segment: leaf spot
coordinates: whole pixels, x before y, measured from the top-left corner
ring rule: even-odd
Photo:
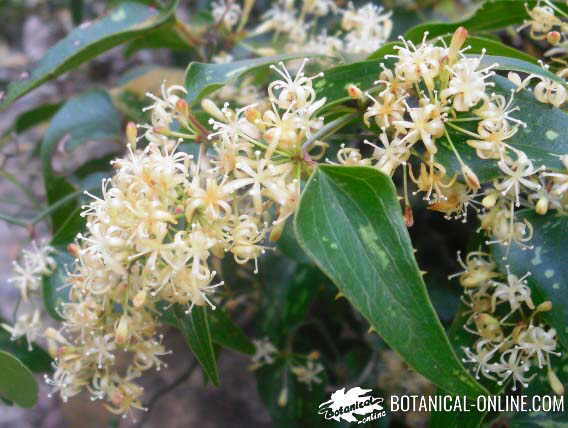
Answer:
[[[555,273],[554,270],[551,269],[547,269],[544,274],[546,278],[551,279],[549,278],[553,277]]]
[[[553,130],[547,130],[545,134],[546,138],[550,140],[555,140],[559,135],[558,133]]]
[[[536,266],[542,263],[541,255],[542,247],[541,248],[540,246],[535,248],[535,255],[533,259],[531,261],[532,265]]]
[[[120,8],[111,14],[111,20],[117,22],[115,21],[120,21],[125,19],[126,17],[126,13],[124,9],[122,8]]]

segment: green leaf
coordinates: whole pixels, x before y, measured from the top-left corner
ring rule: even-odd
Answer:
[[[566,261],[566,242],[568,242],[568,217],[557,215],[554,211],[544,215],[539,215],[531,210],[524,210],[518,213],[516,221],[527,220],[532,226],[534,230],[533,239],[528,243],[535,248],[531,250],[524,250],[515,244],[511,245],[510,249],[502,246],[492,246],[492,252],[502,271],[506,272],[505,266],[509,264],[511,272],[520,277],[530,271],[531,275],[527,279],[535,305],[547,300],[552,302],[552,310],[539,314],[547,323],[556,329],[559,340],[568,351],[568,291],[565,287],[568,283],[568,265]]]
[[[90,23],[86,23],[76,28],[49,50],[27,77],[8,86],[6,94],[0,106],[0,111],[5,109],[16,100],[47,81],[51,80],[108,50],[125,42],[144,35],[147,31],[164,23],[172,16],[177,5],[177,1],[172,1],[167,7],[160,11],[155,8],[146,6],[136,2],[123,2],[105,16]]]
[[[559,156],[568,153],[568,135],[565,131],[568,121],[568,114],[561,110],[550,105],[538,102],[530,90],[524,90],[515,94],[514,103],[520,110],[513,113],[513,117],[521,120],[530,125],[525,128],[521,127],[515,135],[507,140],[507,144],[526,153],[536,166],[543,165],[552,170],[563,170],[564,168]],[[456,148],[466,164],[472,168],[482,183],[492,180],[503,175],[495,160],[485,160],[478,157],[474,149],[467,145],[466,140],[473,139],[448,127],[449,134]],[[449,176],[460,173],[461,167],[445,138],[441,138],[436,142],[439,149],[435,160],[446,167]],[[514,86],[508,79],[496,75],[494,92],[509,98]],[[475,124],[470,127],[462,126],[475,132]]]
[[[22,407],[29,408],[34,406],[37,401],[38,395],[38,386],[36,381],[29,369],[20,361],[12,355],[4,351],[0,351],[0,395],[6,399],[12,401]]]
[[[271,364],[260,367],[256,372],[258,392],[267,409],[271,416],[274,426],[280,428],[313,427],[322,425],[323,417],[317,413],[319,404],[326,400],[324,388],[325,382],[323,381],[319,384],[313,384],[311,389],[304,384],[298,382],[295,376],[290,370],[290,362],[280,356]],[[286,401],[282,402],[284,389],[286,392]]]
[[[476,382],[460,363],[429,300],[424,283],[414,257],[411,241],[403,221],[394,186],[389,177],[372,168],[321,165],[312,176],[303,194],[295,220],[296,232],[301,245],[315,262],[390,346],[399,353],[410,366],[449,393],[474,397],[487,392]]]
[[[557,75],[543,68],[539,65],[534,63],[534,61],[530,62],[520,59],[510,57],[486,55],[482,60],[480,66],[486,66],[495,65],[495,70],[499,70],[514,71],[542,76],[562,84],[562,85],[566,85],[565,80]]]
[[[315,80],[313,84],[317,98],[327,97],[326,107],[349,99],[346,88],[348,84],[354,84],[364,91],[374,86],[373,82],[377,80],[382,69],[380,65],[382,62],[388,68],[394,65],[395,59],[383,59],[379,60],[369,60],[343,65],[337,66],[325,71],[324,76]]]
[[[212,341],[217,344],[224,347],[229,348],[242,353],[251,355],[255,353],[255,348],[250,340],[238,325],[233,322],[229,316],[223,309],[218,308],[208,313],[211,335]]]
[[[431,412],[430,426],[434,427],[455,428],[477,428],[481,425],[488,412],[478,412],[475,407],[471,405],[468,412],[460,412],[456,411],[450,412]],[[475,337],[470,333],[466,331],[463,327],[471,313],[470,309],[462,303],[448,331],[448,336],[453,347],[458,357],[463,357],[464,353],[461,347],[471,347],[475,341]],[[480,382],[494,395],[499,395],[504,389],[506,385],[500,386],[496,383],[481,377]],[[444,394],[443,391],[438,390],[436,394]]]
[[[186,99],[190,104],[197,101],[230,82],[253,70],[261,68],[280,61],[284,61],[311,56],[304,54],[294,54],[290,55],[283,55],[245,60],[222,64],[194,62],[190,63],[186,71],[185,78],[185,86],[188,92]]]
[[[200,306],[195,306],[188,315],[185,312],[185,308],[175,304],[174,312],[177,319],[178,327],[184,335],[187,343],[190,348],[199,362],[206,376],[215,386],[219,386],[219,378],[215,353],[209,323],[209,319],[208,308]]]
[[[471,33],[498,30],[513,25],[523,24],[524,20],[529,18],[525,6],[525,4],[530,8],[534,7],[538,1],[508,0],[487,0],[482,3],[480,7],[474,11],[472,15],[462,20],[450,23],[444,22],[432,22],[419,25],[407,31],[404,36],[406,40],[410,40],[416,43],[422,40],[424,32],[428,31],[428,38],[432,38],[449,33],[453,33],[458,27],[463,26]],[[561,6],[561,2],[555,2],[557,6]]]
[[[300,264],[285,257],[274,255],[263,262],[271,267],[263,273],[264,283],[269,284],[264,293],[264,301],[262,315],[261,331],[269,337],[276,346],[284,346],[288,334],[304,321],[313,300],[318,290],[325,279],[319,270],[312,264]]]
[[[71,151],[88,141],[107,140],[116,140],[120,138],[120,117],[107,92],[100,90],[93,90],[68,100],[54,116],[44,138],[41,149],[41,154],[44,178],[48,202],[51,205],[70,194],[76,192],[77,188],[63,176],[59,175],[53,170],[52,163],[53,154],[61,141],[65,142],[65,148]],[[79,205],[77,199],[73,199],[54,210],[51,214],[53,233],[56,234],[69,217],[74,213]]]
[[[43,293],[44,305],[50,316],[56,320],[63,320],[60,314],[60,308],[61,304],[69,301],[69,285],[67,281],[67,272],[72,271],[72,269],[75,258],[68,253],[65,247],[55,247],[56,251],[52,256],[56,263],[56,267],[52,274],[43,277]]]
[[[14,124],[14,131],[17,133],[21,133],[50,119],[57,111],[61,107],[61,103],[51,104],[43,104],[25,112],[18,116]]]
[[[23,338],[12,340],[10,334],[0,326],[0,350],[8,352],[17,358],[27,367],[32,371],[37,373],[50,371],[52,359],[47,352],[36,344],[32,344],[32,351],[29,350],[27,341]]]

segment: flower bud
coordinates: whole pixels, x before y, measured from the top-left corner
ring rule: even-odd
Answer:
[[[547,42],[551,44],[551,45],[555,45],[559,43],[561,39],[561,34],[557,31],[551,31],[547,33],[546,38]]]
[[[498,320],[492,316],[486,313],[478,313],[474,318],[474,320],[477,330],[481,337],[488,340],[497,340],[503,337],[503,333]]]
[[[466,28],[461,25],[454,33],[452,37],[449,49],[449,64],[452,65],[456,60],[460,51],[468,36],[468,32]]]
[[[225,122],[227,119],[225,115],[217,106],[211,99],[205,98],[201,101],[201,105],[204,111],[212,116],[216,119],[220,121]]]
[[[146,298],[146,291],[144,290],[142,290],[138,292],[133,299],[133,303],[134,307],[138,308],[143,306],[145,302]]]
[[[496,192],[492,192],[483,198],[482,203],[482,204],[486,209],[490,209],[494,207],[496,203],[498,198],[498,194]]]
[[[187,118],[189,115],[189,106],[186,100],[181,98],[176,102],[176,110],[182,117]]]
[[[404,217],[405,225],[408,227],[412,227],[414,223],[413,212],[411,206],[406,205],[404,211]]]
[[[261,119],[261,115],[260,111],[255,108],[248,108],[245,112],[245,116],[249,122],[253,123],[254,124],[259,120]]]
[[[137,140],[137,128],[135,123],[133,122],[128,122],[126,129],[126,133],[127,143],[128,144],[134,149],[136,148]]]
[[[537,306],[535,312],[547,312],[551,310],[553,305],[551,301],[545,301],[543,302]]]
[[[128,331],[128,318],[124,313],[120,319],[120,320],[116,329],[115,330],[115,343],[119,345],[123,345],[127,343],[129,334]]]
[[[78,257],[79,253],[79,247],[78,245],[74,243],[70,243],[67,247],[67,252],[73,256],[76,257]]]
[[[552,389],[557,395],[562,396],[564,395],[565,389],[563,385],[560,381],[555,372],[554,372],[549,366],[547,375],[549,383]]]
[[[362,100],[364,99],[364,95],[362,91],[356,85],[352,84],[348,84],[346,88],[347,91],[349,96],[353,99],[358,100]]]
[[[466,183],[472,190],[476,190],[480,188],[480,183],[478,178],[476,174],[472,171],[470,167],[464,164],[462,167],[462,173],[464,176]]]
[[[543,215],[547,213],[549,205],[549,200],[545,197],[541,197],[538,201],[536,205],[535,210],[538,214]]]
[[[287,405],[288,401],[288,388],[286,384],[281,391],[278,398],[278,404],[280,407],[284,407]]]
[[[321,355],[319,351],[312,351],[307,357],[308,359],[315,360],[319,359]]]

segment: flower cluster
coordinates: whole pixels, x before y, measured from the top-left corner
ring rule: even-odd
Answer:
[[[55,361],[55,371],[48,381],[64,400],[87,388],[93,399],[105,399],[110,412],[124,415],[132,408],[143,408],[140,399],[144,390],[134,382],[146,370],[163,366],[162,357],[167,354],[158,332],[161,303],[185,307],[188,314],[195,305],[215,307],[214,291],[224,283],[216,281],[217,272],[211,268],[211,260],[230,254],[238,264],[256,261],[265,250],[265,236],[278,239],[286,219],[295,211],[300,195],[300,179],[312,161],[307,152],[314,147],[325,148],[322,143],[310,140],[323,121],[314,115],[326,100],[315,97],[311,78],[305,75],[302,68],[293,78],[282,63],[273,69],[283,78],[271,83],[268,88],[270,110],[260,111],[253,105],[241,109],[219,108],[209,99],[202,101],[203,109],[210,114],[211,131],[195,118],[183,97],[186,89],[178,86],[162,87],[161,97],[151,94],[151,124],[139,126],[145,133],[140,137],[136,126],[130,123],[127,129],[127,156],[113,161],[115,175],[102,183],[102,195],[84,207],[82,214],[86,219],[86,230],[68,250],[77,260],[69,276],[71,300],[62,306],[63,325],[61,331],[49,330],[47,334]],[[121,355],[130,356],[130,364],[123,373],[115,363]],[[188,153],[186,141],[199,141],[197,157]]]
[[[566,35],[568,32],[568,27],[565,20],[568,18],[567,14],[559,8],[553,2],[546,0],[539,0],[533,8],[529,8],[527,3],[525,6],[529,17],[519,29],[519,31],[528,28],[531,37],[536,40],[544,40],[553,45],[561,44],[566,41]]]
[[[311,390],[312,384],[319,384],[323,381],[320,375],[324,370],[324,366],[317,361],[320,357],[319,352],[314,351],[306,356],[304,355],[292,354],[288,355],[289,360],[287,362],[290,366],[290,372],[295,376],[297,381],[304,384]],[[252,341],[255,347],[255,353],[252,357],[253,364],[250,366],[251,370],[256,370],[264,366],[274,364],[277,358],[282,355],[274,345],[266,338],[262,339],[256,339]],[[281,407],[286,406],[288,395],[288,382],[285,380],[283,388],[280,393],[278,402]]]
[[[450,277],[458,277],[463,290],[463,301],[468,308],[469,315],[464,324],[464,329],[478,337],[475,343],[470,347],[462,347],[465,354],[464,362],[473,364],[476,378],[484,377],[495,381],[500,385],[510,380],[514,383],[512,389],[516,390],[518,384],[526,387],[537,374],[532,368],[547,369],[548,377],[551,387],[556,393],[563,395],[565,389],[551,367],[551,356],[559,356],[555,329],[538,322],[538,314],[552,309],[552,303],[547,300],[536,307],[531,296],[531,290],[527,283],[528,272],[521,277],[512,274],[508,269],[506,276],[498,272],[495,261],[486,253],[479,251],[469,253],[463,261],[458,253],[458,260],[464,270]]]
[[[525,221],[515,221],[515,206],[538,206],[537,211],[543,215],[550,206],[563,211],[566,206],[565,174],[535,166],[529,156],[508,142],[526,124],[514,117],[514,90],[509,94],[495,91],[493,65],[487,65],[483,54],[478,56],[465,56],[468,47],[462,48],[468,32],[462,27],[455,32],[449,47],[426,41],[427,33],[419,45],[403,39],[391,67],[381,64],[382,70],[374,88],[364,93],[354,85],[347,86],[348,94],[366,109],[363,119],[368,128],[379,130],[378,141],[364,141],[372,152],[366,157],[359,148],[342,147],[337,156],[340,164],[363,165],[372,166],[391,176],[401,166],[428,202],[430,209],[444,213],[449,218],[461,218],[465,221],[470,207],[479,214],[481,227],[491,238],[488,242],[508,245],[516,243],[527,249],[526,242],[532,238],[532,226]],[[502,174],[483,190],[476,174],[462,158],[454,143],[456,138],[473,148],[480,159],[495,163]],[[539,100],[557,105],[556,100],[565,88],[560,84],[548,82],[540,77],[534,90]],[[437,160],[440,142],[452,152],[461,168],[463,181],[458,181],[457,176],[448,174],[445,164]],[[532,75],[523,81],[517,75],[509,75],[512,80],[519,80],[519,90],[526,87],[536,76]],[[412,223],[406,184],[404,186],[407,223]],[[414,172],[408,158],[418,153],[419,173]]]
[[[293,1],[281,0],[265,13],[262,24],[255,30],[253,34],[262,34],[266,32],[273,32],[277,35],[284,35],[287,39],[283,50],[287,53],[318,53],[331,56],[343,53],[347,53],[359,55],[367,55],[375,51],[387,41],[392,30],[392,22],[390,18],[390,13],[384,13],[381,8],[370,3],[356,9],[353,4],[349,3],[347,9],[339,9],[333,0],[304,0],[300,9],[296,9]],[[329,15],[341,15],[341,30],[335,35],[328,35],[326,31],[317,31],[318,20]]]
[[[7,280],[19,289],[21,301],[25,306],[21,306],[24,311],[20,310],[14,325],[2,324],[2,327],[8,331],[11,335],[11,339],[16,340],[21,337],[25,337],[27,341],[29,350],[32,350],[32,344],[41,334],[43,327],[41,320],[41,310],[33,303],[33,298],[41,295],[42,283],[42,277],[52,273],[56,265],[55,261],[51,255],[55,251],[52,247],[46,244],[39,244],[33,240],[30,247],[21,251],[20,261],[13,261],[13,267],[14,275]],[[31,309],[25,308],[30,306]]]

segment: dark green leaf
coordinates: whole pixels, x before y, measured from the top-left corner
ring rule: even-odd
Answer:
[[[194,62],[190,63],[186,71],[185,80],[185,85],[188,92],[186,99],[190,104],[204,97],[228,83],[238,78],[246,73],[281,61],[285,61],[307,56],[304,54],[293,54],[259,58],[222,64]]]
[[[528,89],[515,94],[514,105],[519,107],[519,111],[513,113],[513,117],[521,120],[529,125],[525,128],[521,127],[517,133],[506,142],[512,146],[526,153],[536,166],[543,165],[550,169],[563,171],[564,167],[558,155],[568,154],[568,135],[565,131],[568,121],[568,115],[561,110],[550,105],[538,102]],[[474,149],[467,145],[466,140],[473,139],[447,127],[453,142],[465,163],[474,170],[481,182],[487,182],[502,175],[496,160],[490,161],[479,158]],[[458,174],[462,168],[444,137],[437,141],[438,151],[436,155],[436,160],[445,166],[449,175]],[[514,85],[507,79],[500,76],[495,76],[495,92],[509,98]],[[475,127],[469,129],[475,131]]]
[[[233,322],[229,316],[223,309],[218,308],[208,313],[210,326],[211,335],[213,342],[224,347],[229,348],[242,353],[252,355],[255,351],[254,345],[238,325]]]
[[[469,412],[460,412],[456,411],[450,412],[432,412],[430,423],[430,427],[459,428],[476,428],[480,426],[488,412],[480,412],[476,410],[472,403],[470,403]],[[462,304],[455,317],[448,331],[448,337],[458,356],[463,358],[464,354],[462,347],[471,347],[474,343],[476,339],[472,334],[466,331],[463,327],[471,313],[468,307]],[[492,394],[497,395],[501,393],[505,386],[500,386],[496,383],[481,377],[480,381]],[[444,394],[443,391],[438,390],[437,394]]]
[[[50,119],[57,111],[61,106],[60,102],[55,104],[44,104],[23,113],[17,118],[14,124],[14,132],[20,133],[25,131]]]
[[[393,66],[395,62],[393,59],[383,59],[379,60],[368,60],[345,65],[336,66],[324,72],[324,76],[315,80],[313,85],[318,98],[326,97],[327,101],[326,106],[349,100],[346,88],[349,84],[354,84],[364,91],[369,89],[374,86],[373,82],[377,80],[382,69],[380,65],[383,62],[387,68]]]
[[[104,90],[94,90],[68,100],[52,119],[50,126],[45,135],[41,150],[44,179],[48,201],[50,205],[77,190],[65,177],[57,174],[52,167],[52,161],[53,155],[60,142],[64,141],[66,150],[72,151],[82,144],[88,141],[107,140],[115,140],[120,138],[120,115],[113,105],[109,96]],[[53,233],[57,233],[62,226],[76,210],[78,206],[77,199],[73,199],[54,210],[51,214]]]
[[[372,168],[360,167],[326,166],[322,165],[312,176],[303,194],[295,220],[297,236],[302,247],[392,348],[397,351],[410,366],[449,393],[475,397],[486,392],[461,365],[429,300],[424,283],[414,257],[411,241],[403,221],[394,186],[389,177]]]
[[[32,351],[29,350],[27,341],[23,338],[12,341],[11,336],[7,331],[0,327],[0,350],[8,352],[16,357],[33,372],[46,372],[51,370],[51,358],[47,352],[36,344],[32,344]]]
[[[325,279],[318,269],[313,265],[299,264],[282,256],[265,259],[265,263],[270,265],[269,269],[263,273],[264,281],[268,286],[265,290],[265,302],[263,306],[263,317],[261,331],[265,334],[278,346],[283,346],[288,334],[304,321],[313,300],[318,290]]]
[[[511,272],[520,277],[530,271],[531,275],[527,278],[535,305],[547,300],[551,301],[553,305],[551,311],[540,314],[546,322],[557,330],[558,337],[564,348],[568,350],[568,291],[565,286],[568,282],[568,266],[565,255],[566,245],[568,238],[568,216],[558,216],[554,211],[542,216],[531,210],[524,210],[518,214],[517,221],[528,220],[534,229],[534,235],[529,244],[535,248],[531,250],[524,250],[515,244],[511,245],[510,249],[499,246],[491,247],[495,258],[501,266],[501,270],[506,271],[505,265],[509,265]]]
[[[43,293],[44,305],[47,311],[54,319],[59,320],[63,319],[60,314],[60,308],[61,304],[69,301],[69,284],[67,281],[67,272],[72,271],[73,264],[76,259],[67,252],[65,247],[55,247],[56,251],[52,256],[57,264],[56,268],[51,275],[43,277]]]
[[[0,351],[0,395],[22,407],[33,407],[37,401],[38,395],[38,385],[30,370],[15,357],[7,352]]]
[[[4,109],[17,99],[44,83],[76,67],[82,63],[124,42],[143,35],[149,30],[166,22],[173,14],[177,5],[177,1],[173,1],[161,11],[135,2],[123,2],[105,16],[93,22],[84,24],[76,28],[63,39],[50,49],[31,72],[29,76],[20,81],[12,83],[8,86],[6,94],[0,106],[0,111]]]
[[[530,8],[534,7],[538,2],[533,0],[528,1],[518,0],[486,0],[482,4],[471,16],[462,20],[450,23],[444,22],[432,22],[419,25],[407,31],[404,37],[416,43],[421,41],[425,32],[428,31],[428,38],[432,38],[449,33],[453,33],[458,27],[463,26],[471,33],[498,30],[509,26],[522,24],[524,20],[529,18],[525,4]],[[560,6],[560,1],[556,4]]]
[[[220,384],[215,353],[209,325],[209,319],[208,308],[200,306],[195,306],[188,315],[185,312],[185,308],[175,304],[174,312],[177,319],[178,327],[184,335],[187,343],[190,348],[199,362],[207,378],[216,386]]]

